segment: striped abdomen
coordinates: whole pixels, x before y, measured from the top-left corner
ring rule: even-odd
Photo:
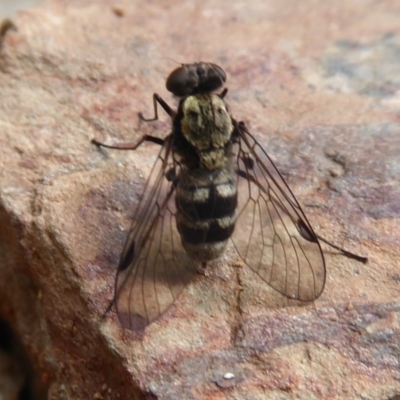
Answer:
[[[195,259],[205,262],[220,257],[225,248],[228,240],[233,232],[235,224],[235,214],[237,203],[236,177],[231,169],[225,168],[210,172],[205,170],[186,171],[180,176],[176,191],[176,202],[177,210],[176,221],[183,245],[188,254]]]

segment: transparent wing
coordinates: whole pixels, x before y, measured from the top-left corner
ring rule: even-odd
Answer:
[[[188,257],[182,246],[180,237],[176,227],[175,218],[175,190],[174,181],[179,174],[180,164],[174,160],[171,146],[172,136],[170,135],[166,140],[157,158],[145,187],[143,195],[134,215],[134,220],[125,245],[118,268],[115,291],[115,300],[118,315],[122,325],[128,329],[137,330],[142,329],[160,316],[176,299],[184,287],[197,272],[197,264]]]
[[[256,140],[248,131],[242,122],[236,125],[239,138],[237,146],[238,203],[236,227],[232,239],[239,254],[246,264],[258,274],[262,279],[279,292],[290,298],[306,301],[315,300],[322,292],[324,287],[326,274],[324,259],[320,245],[313,230],[295,197],[272,161]]]

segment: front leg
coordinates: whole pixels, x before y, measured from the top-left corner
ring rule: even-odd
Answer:
[[[139,112],[139,117],[144,121],[149,122],[153,121],[158,120],[158,112],[157,103],[159,104],[170,117],[172,119],[174,119],[176,115],[176,111],[175,111],[156,93],[154,93],[153,96],[154,113],[154,117],[148,119],[144,118],[143,114]]]
[[[149,135],[143,135],[138,141],[134,142],[111,144],[113,145],[108,145],[99,141],[96,139],[91,140],[92,143],[99,147],[103,147],[112,149],[125,150],[134,150],[138,148],[142,143],[146,141],[158,144],[159,145],[164,145],[166,139],[162,139]],[[153,94],[154,113],[154,117],[149,119],[144,118],[142,113],[139,113],[139,118],[144,121],[148,122],[158,120],[158,113],[157,102],[164,109],[171,119],[174,119],[176,115],[176,111],[175,111],[156,93]]]

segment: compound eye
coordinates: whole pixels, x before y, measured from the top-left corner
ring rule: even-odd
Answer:
[[[193,79],[193,77],[185,66],[183,66],[178,68],[171,73],[167,79],[166,83],[166,87],[168,91],[179,97],[183,97],[191,94],[193,87],[197,84]]]
[[[224,70],[216,64],[211,63],[209,64],[212,68],[215,76],[218,77],[221,87],[226,81],[226,74]]]

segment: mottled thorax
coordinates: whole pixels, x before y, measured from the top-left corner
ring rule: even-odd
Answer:
[[[182,104],[182,108],[183,116],[181,122],[181,130],[183,135],[190,145],[195,149],[199,159],[200,167],[209,170],[214,170],[222,168],[227,162],[227,147],[231,140],[233,129],[232,121],[225,104],[221,98],[217,95],[211,94],[202,94],[187,97]]]

